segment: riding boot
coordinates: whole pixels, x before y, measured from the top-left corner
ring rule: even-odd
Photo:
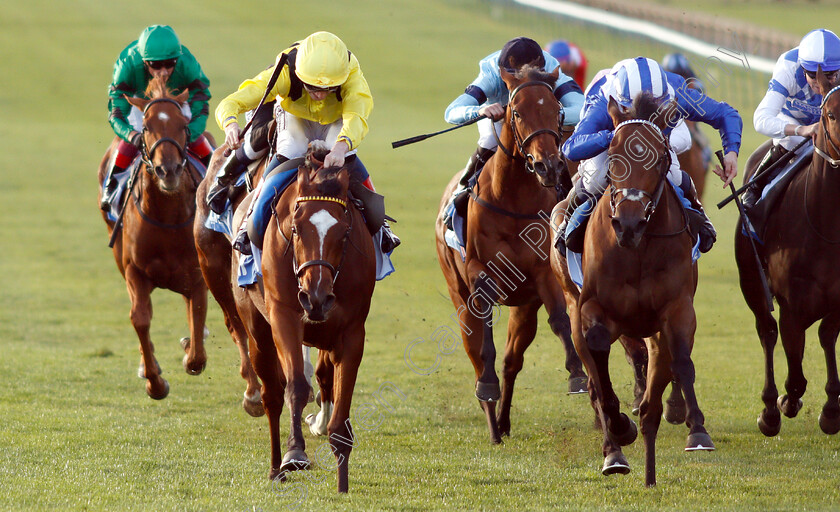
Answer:
[[[115,193],[118,186],[118,180],[116,179],[116,175],[126,170],[124,168],[114,164],[106,176],[103,183],[103,190],[100,201],[100,209],[106,213],[111,211],[111,204],[110,202],[112,197]]]
[[[209,167],[209,165],[213,155],[212,153],[209,154],[198,159],[200,160],[205,167],[205,168]]]
[[[393,232],[387,220],[383,224],[381,229],[382,233],[381,246],[383,253],[390,253],[397,247],[401,244],[401,240]]]
[[[773,146],[765,155],[753,174],[757,179],[752,180],[742,198],[742,203],[746,211],[751,210],[758,202],[766,185],[782,171],[784,166],[781,165],[768,174],[761,175],[769,166],[773,164],[786,155],[789,151],[779,144]]]
[[[563,212],[563,218],[558,227],[558,231],[555,235],[554,245],[562,255],[566,255],[566,232],[569,220],[575,211],[585,200],[578,192],[576,187],[572,187],[567,196],[567,205]]]
[[[465,187],[468,183],[470,178],[485,165],[488,159],[495,153],[495,149],[489,149],[479,146],[470,158],[466,167],[459,181],[459,184]]]
[[[229,191],[230,187],[251,162],[247,161],[243,162],[238,150],[231,153],[223,164],[206,195],[206,203],[213,212],[220,214],[224,213],[229,196]]]
[[[683,182],[681,188],[690,204],[691,208],[687,209],[689,216],[691,225],[696,227],[700,238],[699,249],[701,253],[706,253],[712,248],[716,240],[716,231],[711,221],[708,217],[697,195],[696,189],[688,174],[683,171]]]

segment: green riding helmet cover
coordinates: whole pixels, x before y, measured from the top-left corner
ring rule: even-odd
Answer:
[[[144,61],[157,61],[175,59],[181,56],[182,52],[180,41],[172,28],[167,25],[153,25],[146,28],[141,34],[138,41],[138,48],[141,56]]]

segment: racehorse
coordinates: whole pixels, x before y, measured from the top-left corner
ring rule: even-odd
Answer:
[[[510,411],[515,379],[524,362],[524,353],[536,335],[538,310],[544,303],[549,314],[549,323],[553,332],[562,338],[567,352],[566,367],[570,372],[570,381],[585,382],[586,377],[571,341],[570,325],[562,290],[552,275],[548,257],[551,240],[545,220],[560,195],[564,195],[571,184],[559,152],[560,135],[558,129],[559,105],[551,92],[559,71],[549,73],[527,66],[515,75],[502,69],[501,74],[510,92],[498,149],[482,170],[468,207],[465,258],[446,245],[443,209],[459,180],[456,174],[445,190],[436,224],[436,243],[439,261],[459,320],[465,349],[474,367],[476,378],[476,395],[486,416],[492,443],[501,443],[501,435],[510,435]],[[504,362],[502,390],[494,367],[496,354],[492,330],[493,309],[497,303],[509,306],[510,312]],[[545,231],[535,243],[534,238],[541,229]],[[495,410],[497,400],[499,404],[498,417]]]
[[[208,287],[222,310],[226,326],[240,353],[240,374],[247,383],[242,405],[248,414],[255,417],[265,414],[260,395],[260,384],[250,360],[248,344],[248,334],[237,311],[231,284],[232,255],[231,243],[224,234],[205,227],[205,223],[211,211],[204,200],[211,185],[224,161],[224,153],[227,148],[224,144],[215,151],[205,178],[201,183],[196,193],[197,201],[194,228],[194,236],[201,270]],[[259,180],[266,164],[263,160],[251,174],[249,171],[249,188]],[[230,197],[234,211],[244,198],[244,193]]]
[[[305,377],[301,346],[306,345],[320,349],[315,373],[320,389],[322,412],[332,410],[326,429],[317,433],[328,436],[336,459],[338,492],[348,492],[348,462],[354,437],[349,419],[351,400],[364,345],[365,325],[375,281],[375,264],[373,243],[361,213],[348,199],[349,175],[347,168],[321,168],[318,162],[330,151],[325,145],[314,154],[311,146],[306,162],[298,168],[297,179],[278,200],[263,243],[262,262],[263,278],[256,284],[243,288],[233,284],[237,308],[254,342],[251,352],[252,363],[263,384],[263,403],[268,416],[271,444],[271,479],[285,480],[288,472],[310,467],[301,428],[302,412],[309,396],[310,386]],[[278,425],[284,399],[289,403],[291,428],[286,453],[282,458]],[[244,204],[239,207],[234,223],[238,224],[244,215]]]
[[[840,164],[840,87],[832,88],[820,69],[816,79],[823,95],[820,124],[814,139],[815,153],[809,167],[792,178],[788,188],[768,216],[765,226],[763,245],[757,245],[766,270],[771,292],[779,306],[779,324],[773,317],[763,291],[757,263],[748,239],[743,235],[740,220],[736,227],[735,254],[740,276],[740,285],[746,301],[756,319],[756,328],[764,352],[765,366],[765,382],[762,394],[764,408],[758,418],[758,428],[766,436],[775,436],[781,429],[780,411],[790,418],[795,417],[801,408],[807,382],[802,367],[806,329],[820,320],[819,339],[827,362],[826,402],[819,417],[820,428],[829,435],[840,431],[840,381],[838,377],[835,347],[840,325],[840,287],[835,277],[836,263],[840,257],[840,224],[836,208],[837,195],[840,190],[840,176],[837,169]],[[788,376],[785,384],[786,394],[779,396],[774,377],[774,351],[779,329],[788,365]],[[759,159],[755,157],[745,179],[749,177]]]
[[[661,133],[676,108],[672,103],[660,110],[652,96],[641,94],[634,102],[633,108],[625,112],[611,99],[608,109],[616,127],[609,149],[611,184],[595,208],[586,230],[582,258],[583,285],[578,300],[574,301],[577,292],[565,265],[556,265],[569,302],[575,346],[590,376],[589,385],[590,397],[603,429],[604,474],[627,473],[631,469],[620,448],[635,441],[638,432],[635,423],[619,410],[619,402],[610,380],[608,363],[611,344],[622,335],[632,338],[645,338],[649,358],[646,390],[640,405],[641,428],[645,443],[645,485],[655,485],[655,441],[663,409],[662,394],[674,376],[684,393],[687,406],[685,420],[690,430],[686,450],[713,449],[694,391],[694,367],[690,357],[696,325],[693,299],[697,282],[697,266],[692,260],[693,243],[685,213],[666,176],[671,163],[667,138]]]
[[[146,390],[151,399],[164,399],[169,393],[169,383],[160,376],[161,371],[154,354],[154,347],[149,333],[152,314],[151,293],[155,288],[165,288],[184,295],[187,305],[187,314],[190,325],[190,336],[181,340],[185,353],[183,365],[189,375],[198,375],[204,370],[207,358],[204,346],[204,333],[207,301],[207,289],[199,267],[192,233],[196,188],[201,178],[189,162],[185,148],[188,141],[188,120],[181,111],[181,105],[188,99],[188,90],[174,97],[166,88],[165,80],[152,79],[145,92],[146,98],[126,98],[129,102],[143,112],[141,162],[134,189],[125,191],[130,195],[124,203],[125,210],[120,233],[116,236],[113,251],[118,268],[125,279],[131,303],[130,318],[140,340],[141,362],[138,375],[147,379]],[[100,189],[111,157],[119,141],[116,137],[100,163],[98,174]],[[109,234],[113,232],[115,224],[103,211]]]

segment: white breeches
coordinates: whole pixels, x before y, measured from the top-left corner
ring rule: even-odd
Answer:
[[[305,156],[310,141],[317,140],[323,140],[332,149],[343,126],[343,121],[340,119],[332,123],[324,125],[317,122],[299,118],[278,107],[275,111],[277,120],[277,145],[276,149],[278,154],[290,159]],[[346,152],[347,156],[356,154],[356,149]]]
[[[477,122],[477,125],[479,133],[478,146],[487,149],[494,149],[498,146],[497,135],[501,135],[502,120],[494,122],[486,118]]]

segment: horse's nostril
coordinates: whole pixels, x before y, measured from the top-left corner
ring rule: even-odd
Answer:
[[[312,310],[312,306],[310,302],[308,293],[303,291],[299,291],[298,295],[298,299],[304,311],[310,312]]]

